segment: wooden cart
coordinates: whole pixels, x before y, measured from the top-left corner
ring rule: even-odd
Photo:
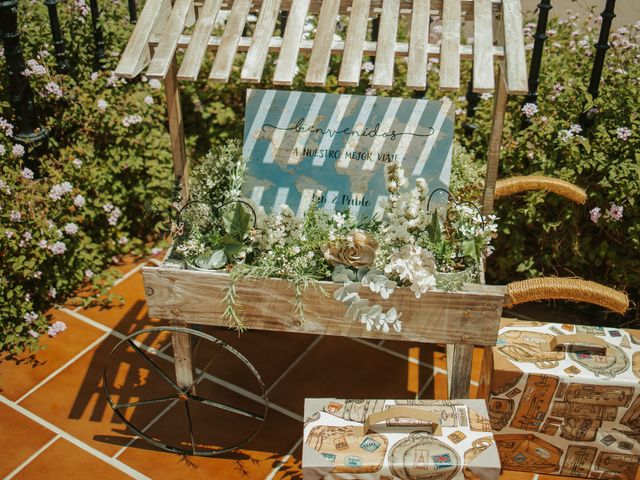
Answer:
[[[188,162],[185,151],[179,84],[208,74],[210,81],[228,83],[237,54],[246,53],[240,76],[242,82],[292,86],[300,55],[310,57],[304,84],[317,87],[326,84],[331,55],[343,57],[338,75],[338,85],[358,86],[363,57],[376,57],[371,86],[382,90],[402,81],[411,89],[426,90],[429,58],[439,58],[440,90],[454,91],[460,87],[461,61],[473,61],[473,91],[494,94],[494,108],[483,203],[484,213],[492,212],[507,94],[526,94],[527,80],[520,0],[241,0],[147,0],[115,73],[122,78],[134,78],[146,69],[145,76],[162,80],[166,89],[167,111],[175,173],[185,193],[188,189]],[[302,326],[293,312],[292,291],[286,281],[275,279],[245,279],[236,287],[242,315],[247,328],[368,338],[380,338],[447,344],[449,398],[468,398],[473,346],[495,346],[504,297],[504,286],[470,285],[458,292],[430,291],[417,300],[411,292],[398,290],[384,306],[403,305],[403,332],[367,332],[363,325],[344,319],[344,304],[310,291],[305,299],[308,321]],[[143,268],[144,285],[150,315],[167,321],[171,325],[177,384],[185,398],[192,393],[194,381],[189,334],[181,329],[191,324],[223,325],[221,299],[229,278],[225,273],[192,271],[167,261],[157,268]],[[430,43],[430,26],[436,17],[441,24],[442,40],[437,44]],[[407,78],[398,79],[393,73],[397,56],[407,60]],[[263,78],[264,66],[272,54],[278,57],[273,78]],[[473,44],[461,43],[463,22],[473,23]],[[304,25],[311,18],[318,23],[314,39],[303,39]],[[406,18],[409,26],[408,42],[397,41],[399,22]],[[348,21],[345,40],[337,39],[334,35],[339,17]],[[205,57],[212,51],[215,58],[210,72],[200,72]],[[378,39],[368,37],[370,18],[378,19]],[[248,18],[255,13],[257,17],[252,36],[246,36]],[[216,21],[225,23],[223,36],[212,35]],[[338,285],[327,283],[323,287],[331,293]],[[185,49],[184,55],[177,56],[178,49]]]

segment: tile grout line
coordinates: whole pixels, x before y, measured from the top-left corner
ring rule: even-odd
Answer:
[[[118,460],[112,458],[53,424],[27,409],[8,399],[4,396],[0,394],[0,402],[15,410],[35,422],[55,433],[61,438],[68,441],[88,453],[94,456],[131,477],[138,479],[145,479],[152,480],[146,476],[129,466]]]
[[[319,336],[291,363],[285,370],[266,390],[265,394],[269,394],[276,385],[297,365],[320,341],[323,337]]]
[[[61,437],[57,434],[48,441],[31,455],[6,476],[5,475],[4,480],[9,480],[19,473],[34,460],[50,446],[57,440]]]
[[[265,478],[265,480],[272,480],[277,473],[291,456],[301,443],[303,439],[299,438],[292,448],[289,451],[289,452],[280,459],[277,464],[272,470]]]
[[[209,374],[205,373],[202,377],[209,380],[256,402],[264,404],[264,400],[259,396],[236,385]],[[121,340],[128,336],[120,332],[112,329],[93,320],[79,313],[65,309],[65,312],[84,322],[94,326],[108,333]],[[137,342],[133,342],[139,347],[171,363],[175,363],[172,357],[144,344]],[[278,412],[295,420],[301,421],[302,417],[289,410],[274,403],[268,402],[269,407]]]
[[[19,404],[29,396],[51,380],[71,365],[104,340],[110,334],[104,333],[81,351],[53,372],[38,383],[18,399],[15,403]]]

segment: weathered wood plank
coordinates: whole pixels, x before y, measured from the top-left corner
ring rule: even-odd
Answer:
[[[319,17],[307,72],[305,83],[310,86],[321,86],[325,84],[328,71],[332,44],[338,17],[338,11],[340,4],[340,0],[324,0]]]
[[[193,0],[175,0],[168,22],[163,32],[161,40],[155,52],[147,70],[147,76],[154,78],[165,78],[169,69],[177,48],[179,38],[182,32],[189,13],[193,8]]]
[[[207,44],[216,18],[223,0],[205,0],[205,2],[199,11],[199,15],[192,36],[191,41],[186,51],[178,73],[178,79],[192,81],[196,80],[207,49]]]
[[[191,386],[194,380],[193,375],[192,352],[189,334],[182,332],[177,332],[173,331],[171,335],[173,351],[173,355],[175,362],[176,383],[181,389],[185,389]],[[180,327],[187,327],[187,323],[174,321],[171,326]],[[190,393],[195,394],[195,386],[190,389]]]
[[[447,345],[447,375],[449,391],[448,399],[470,398],[469,397],[474,344],[464,344],[458,343],[453,345]]]
[[[412,89],[425,90],[427,85],[427,64],[428,56],[427,47],[429,35],[430,4],[430,0],[414,0],[413,8],[411,16],[411,26],[409,44],[408,64],[407,73],[407,87]]]
[[[440,90],[457,90],[460,86],[460,58],[459,54],[460,48],[461,24],[461,4],[460,0],[444,0],[443,5],[442,32],[442,36],[440,56]]]
[[[473,69],[473,91],[479,93],[492,92],[495,86],[494,81],[493,52],[493,14],[491,10],[491,0],[476,0],[474,14]]]
[[[117,66],[115,72],[117,76],[125,78],[133,78],[139,74],[148,64],[150,60],[150,51],[148,43],[154,31],[162,31],[171,12],[171,4],[170,0],[148,0],[145,4],[137,23]]]
[[[289,283],[278,279],[243,279],[236,284],[238,311],[248,328],[257,329],[368,338],[407,340],[430,343],[465,343],[483,345],[495,345],[504,296],[504,287],[468,284],[462,292],[429,291],[418,300],[409,289],[399,289],[386,301],[364,289],[360,295],[380,304],[386,309],[395,305],[402,314],[403,331],[386,333],[375,331],[367,332],[364,324],[344,317],[346,307],[333,299],[332,294],[341,285],[327,282],[320,282],[329,296],[325,296],[311,287],[305,294],[304,302],[307,319],[304,325],[299,325],[299,317],[294,313],[293,291]],[[221,316],[226,306],[221,302],[230,277],[224,273],[193,271],[159,267],[142,269],[150,315],[168,320],[211,325],[224,325]]]
[[[338,83],[347,86],[358,86],[360,78],[364,45],[366,38],[369,14],[370,0],[354,0],[349,20],[344,52],[341,64]]]
[[[522,33],[523,23],[522,19],[521,0],[503,0],[503,20],[505,47],[506,72],[508,88],[508,92],[514,94],[525,94],[528,90],[528,86],[526,60],[524,44],[524,38]]]
[[[494,97],[493,115],[492,119],[489,148],[483,195],[483,206],[482,210],[484,214],[489,214],[493,212],[494,206],[495,190],[498,173],[502,135],[504,127],[504,120],[507,102],[508,90],[504,73],[504,65],[500,63],[499,68],[497,87]]]
[[[165,91],[165,95],[167,106],[167,116],[169,128],[173,164],[175,177],[180,180],[182,194],[182,198],[188,198],[188,175],[189,171],[185,148],[184,131],[181,106],[179,84],[177,80],[177,66],[175,57],[170,64],[170,67],[164,81]]]
[[[233,5],[222,37],[221,37],[218,50],[216,54],[209,78],[214,81],[226,83],[229,79],[233,65],[234,58],[238,47],[251,5],[251,0],[236,0]]]
[[[247,82],[256,83],[260,82],[267,56],[269,47],[269,41],[273,35],[280,7],[281,0],[265,0],[260,11],[252,39],[252,44],[248,51],[241,73],[241,80]]]
[[[275,85],[291,85],[295,76],[299,51],[310,0],[293,0],[292,6],[288,16],[285,30],[272,82]]]
[[[387,88],[393,86],[395,59],[395,49],[400,9],[400,0],[384,0],[382,13],[380,17],[380,24],[377,45],[374,72],[372,82],[373,88]]]

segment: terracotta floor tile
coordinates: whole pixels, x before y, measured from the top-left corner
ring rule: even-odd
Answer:
[[[534,473],[524,472],[508,471],[504,470],[501,475],[501,480],[533,480],[534,476]],[[557,479],[562,477],[552,477]]]
[[[43,478],[56,479],[78,478],[79,479],[100,478],[112,480],[119,479],[127,479],[131,477],[105,462],[63,439],[58,439],[23,469],[15,478],[21,480],[39,480]]]
[[[3,478],[49,441],[55,434],[4,404],[0,404],[0,434],[2,453],[0,456],[0,478]]]
[[[83,322],[55,309],[52,313],[52,321],[62,321],[66,323],[67,329],[56,337],[52,338],[44,334],[41,338],[41,344],[44,348],[34,354],[21,355],[14,359],[10,358],[5,354],[0,357],[0,393],[10,399],[15,401],[74,356],[105,333]]]
[[[108,326],[124,334],[129,334],[141,329],[154,326],[167,325],[157,319],[150,319],[147,313],[147,307],[145,299],[143,282],[141,272],[137,272],[130,277],[120,283],[111,290],[111,294],[120,295],[124,298],[122,303],[115,302],[112,306],[106,308],[101,306],[80,309],[78,313],[88,317],[93,320]]]
[[[104,341],[26,399],[21,405],[94,447],[110,455],[114,454],[132,435],[107,404],[102,388],[102,373],[108,354],[117,342],[116,338],[110,337]],[[172,395],[176,391],[156,373],[152,371],[144,359],[131,349],[124,349],[109,361],[109,385],[117,400],[122,403]],[[165,407],[161,404],[156,404],[126,412],[128,418],[132,417],[135,424],[145,425]],[[169,376],[173,376],[173,365],[155,357],[156,362]]]
[[[324,337],[321,342],[296,365],[292,369],[282,382],[276,386],[270,397],[273,402],[298,413],[302,413],[304,398],[322,397],[363,398],[411,398],[415,396],[407,391],[407,361],[374,349],[366,345],[342,337]],[[431,375],[431,369],[421,368],[421,378],[426,379]]]

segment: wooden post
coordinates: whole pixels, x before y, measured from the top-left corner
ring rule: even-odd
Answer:
[[[499,70],[498,80],[495,92],[492,122],[484,190],[483,197],[483,213],[488,214],[492,212],[494,206],[495,186],[497,179],[501,144],[504,125],[504,119],[508,94],[508,90],[504,70],[504,65],[500,63]]]
[[[483,399],[488,402],[490,394],[493,366],[493,347],[489,346],[484,346],[483,358],[478,390],[477,398]]]
[[[188,188],[187,184],[188,174],[184,137],[184,131],[180,98],[179,85],[177,78],[177,64],[175,58],[173,58],[166,77],[164,81],[169,129],[175,177],[180,181],[184,202],[188,197]]]
[[[192,351],[190,343],[190,338],[188,334],[183,332],[172,332],[172,344],[174,352],[176,379],[177,384],[181,389],[185,389],[192,385],[193,379]],[[173,322],[171,326],[180,327],[187,327],[187,322]],[[191,393],[195,393],[195,384],[191,389]]]
[[[453,399],[469,398],[469,394],[474,345],[470,344],[449,344],[446,346],[447,366],[448,398]]]

